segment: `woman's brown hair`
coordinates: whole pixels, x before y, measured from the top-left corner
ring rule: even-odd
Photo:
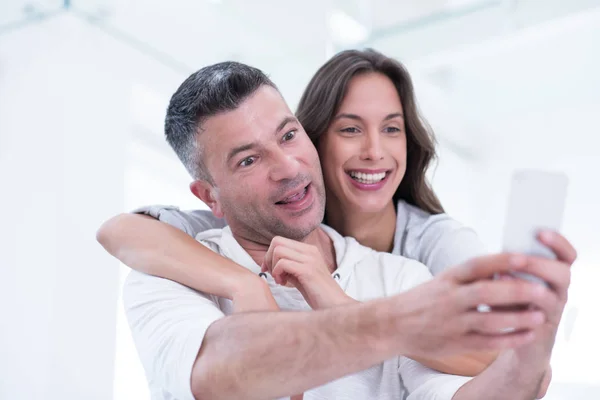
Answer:
[[[372,49],[365,50],[348,50],[338,53],[320,68],[313,77],[302,95],[296,115],[311,139],[316,145],[321,135],[326,132],[338,111],[345,95],[350,81],[355,75],[373,72],[380,73],[388,77],[397,89],[403,108],[407,143],[407,164],[405,174],[393,197],[394,203],[401,199],[432,214],[444,213],[442,206],[426,178],[426,172],[430,164],[436,158],[434,137],[430,128],[420,115],[417,108],[412,81],[406,68],[399,62]],[[320,158],[327,157],[324,153]]]

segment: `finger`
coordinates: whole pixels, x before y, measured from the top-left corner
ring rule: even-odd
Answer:
[[[487,313],[480,313],[475,311],[471,312],[464,316],[464,325],[469,331],[478,333],[491,335],[498,334],[505,334],[510,331],[523,331],[535,329],[545,322],[546,318],[543,312],[538,310],[528,310],[524,311],[514,311],[516,312],[504,311],[500,312],[494,311]]]
[[[302,262],[304,256],[300,253],[293,249],[289,248],[284,245],[278,245],[273,251],[272,259],[271,260],[273,268],[279,261],[285,259],[297,262]]]
[[[485,256],[472,259],[461,265],[447,270],[440,275],[459,283],[466,283],[484,279],[490,279],[495,273],[506,273],[521,270],[526,266],[528,261],[526,257],[522,255],[504,253],[501,254]]]
[[[474,332],[466,334],[462,340],[464,348],[466,349],[477,351],[501,350],[519,347],[530,343],[535,340],[535,331],[530,330],[528,331],[520,331],[495,335],[488,335]]]
[[[274,249],[277,247],[279,237],[277,236],[272,239],[272,240],[266,253],[263,262],[263,267],[264,265],[266,271],[271,271],[273,266],[272,259]]]
[[[571,280],[571,270],[569,266],[566,262],[539,257],[528,257],[529,261],[528,266],[521,271],[531,274],[543,280],[562,298],[566,298],[567,293]]]
[[[273,268],[277,261],[281,258],[282,250],[288,248],[289,243],[294,241],[279,236],[275,236],[272,240],[266,254],[264,258],[263,264],[267,271],[271,272]]]
[[[276,282],[280,284],[286,284],[280,282],[287,282],[291,277],[298,278],[301,272],[301,264],[291,260],[285,259],[280,259],[276,264],[271,274]]]
[[[313,247],[315,246],[310,245],[291,239],[279,236],[278,236],[273,239],[274,241],[276,238],[277,245],[283,246],[289,248],[294,249],[297,251],[301,252],[306,250],[306,248]]]
[[[550,365],[549,365],[541,381],[539,390],[536,396],[536,399],[542,399],[547,393],[552,377],[552,369]]]
[[[548,297],[552,296],[551,290],[541,285],[517,279],[504,279],[502,280],[493,280],[479,281],[461,286],[457,291],[458,300],[462,309],[471,309],[483,304],[494,307],[529,304],[539,305],[548,301]]]
[[[562,235],[556,232],[548,230],[544,230],[537,235],[540,242],[552,250],[557,257],[557,259],[571,265],[574,263],[577,257],[577,252],[571,243]]]

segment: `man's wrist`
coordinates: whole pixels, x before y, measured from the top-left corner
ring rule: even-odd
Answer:
[[[499,356],[497,360],[505,363],[507,371],[511,371],[514,379],[513,382],[518,385],[527,386],[531,386],[533,382],[538,385],[536,389],[537,390],[542,381],[550,362],[545,357],[541,359],[533,357],[523,357],[514,349],[504,350]]]
[[[365,321],[368,321],[369,326],[365,326],[365,331],[368,332],[367,337],[370,342],[369,346],[375,350],[393,354],[405,354],[406,350],[405,339],[401,333],[403,331],[397,328],[402,325],[402,317],[396,308],[396,304],[392,303],[390,298],[374,300],[362,304],[364,315],[366,315]]]

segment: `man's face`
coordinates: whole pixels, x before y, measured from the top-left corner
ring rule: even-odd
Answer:
[[[203,125],[204,131],[199,134],[197,139],[202,150],[205,165],[213,179],[213,184],[202,183],[205,195],[199,195],[211,208],[217,216],[224,216],[235,234],[257,242],[269,243],[274,236],[281,236],[300,241],[318,227],[323,218],[325,202],[325,195],[321,170],[317,151],[301,126],[277,90],[265,84],[235,110],[210,117]]]

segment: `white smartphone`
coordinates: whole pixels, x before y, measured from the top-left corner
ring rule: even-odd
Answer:
[[[513,175],[507,213],[505,221],[503,240],[503,251],[551,258],[555,258],[554,253],[537,240],[537,235],[540,230],[547,229],[560,232],[564,211],[568,185],[568,177],[562,173],[533,170],[518,170]],[[541,279],[529,274],[514,272],[514,276],[531,281],[546,284]]]

